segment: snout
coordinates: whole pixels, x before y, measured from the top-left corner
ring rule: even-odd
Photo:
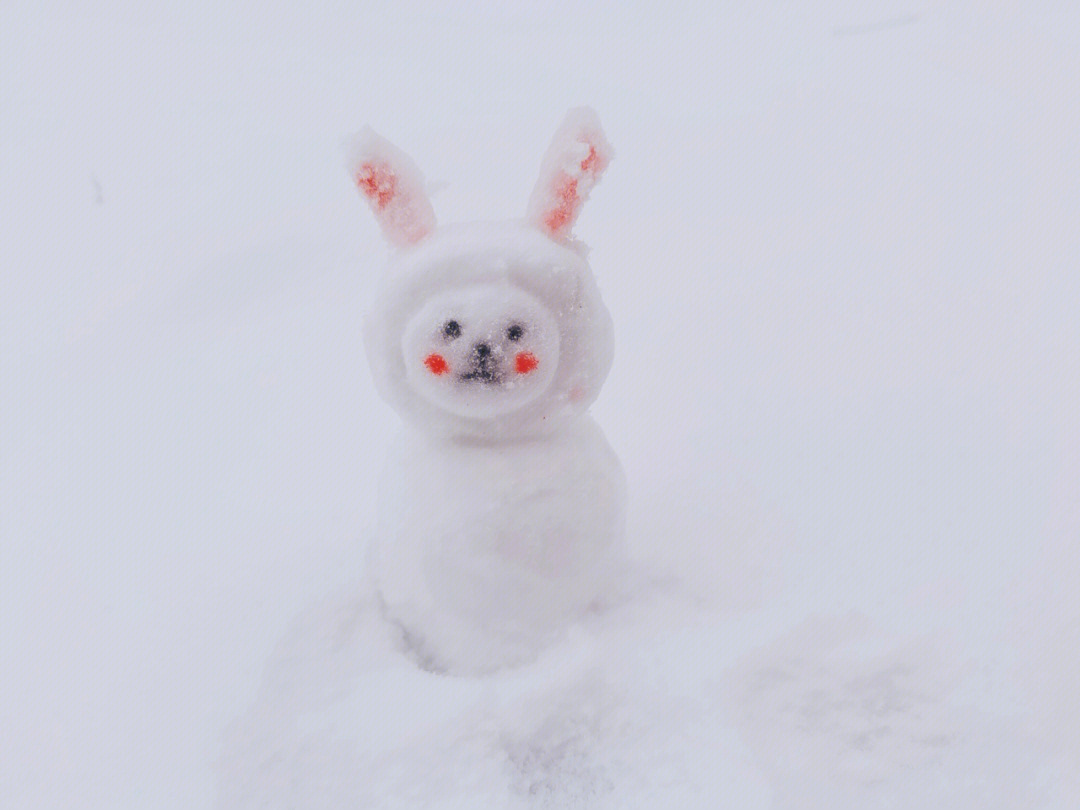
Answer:
[[[461,375],[461,379],[467,381],[481,382],[487,384],[492,384],[500,382],[501,378],[491,346],[483,341],[473,345],[470,355],[470,365],[465,374]]]

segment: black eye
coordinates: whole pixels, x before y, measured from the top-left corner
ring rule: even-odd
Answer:
[[[443,327],[443,332],[444,336],[451,340],[452,340],[460,336],[462,331],[461,326],[456,320],[448,320]]]
[[[517,324],[513,324],[507,330],[506,335],[509,340],[514,341],[519,340],[524,335],[524,331],[523,327]]]

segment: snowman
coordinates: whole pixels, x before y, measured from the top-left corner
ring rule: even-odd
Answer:
[[[608,596],[623,561],[625,482],[620,463],[587,410],[599,392],[612,361],[612,324],[586,260],[586,248],[570,234],[581,207],[612,155],[594,111],[581,108],[569,112],[548,150],[524,220],[437,227],[422,176],[408,156],[369,129],[358,134],[350,155],[350,172],[395,250],[364,326],[365,345],[378,391],[402,416],[406,424],[391,451],[384,478],[379,529],[369,546],[368,575],[386,620],[398,626],[415,658],[427,669],[475,674],[527,661]]]

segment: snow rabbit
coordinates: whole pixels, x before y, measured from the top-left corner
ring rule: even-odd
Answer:
[[[400,627],[408,647],[424,666],[439,671],[480,672],[529,660],[604,597],[623,561],[625,483],[621,465],[587,410],[599,392],[612,360],[612,324],[585,258],[587,249],[569,234],[582,204],[610,161],[611,151],[592,109],[582,108],[569,112],[547,152],[524,220],[437,227],[422,176],[408,156],[368,129],[357,135],[350,154],[350,172],[394,250],[377,298],[364,321],[365,345],[378,391],[405,419],[405,428],[393,448],[384,478],[379,529],[369,548],[368,572],[386,618]]]

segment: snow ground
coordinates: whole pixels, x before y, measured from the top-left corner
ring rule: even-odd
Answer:
[[[409,806],[1076,808],[1080,798],[1080,345],[1080,11],[1071,5],[873,2],[641,7],[610,4],[269,5],[3,3],[0,14],[0,806],[16,808],[268,806],[353,807],[363,799]],[[481,681],[441,678],[409,667],[369,617],[358,582],[380,461],[398,419],[376,398],[362,357],[358,321],[386,252],[375,225],[342,172],[343,137],[367,122],[411,153],[433,183],[441,221],[520,216],[548,139],[566,108],[584,102],[598,109],[617,156],[578,224],[616,326],[616,365],[594,412],[628,470],[631,537],[643,583],[626,604],[584,626],[533,666]]]

